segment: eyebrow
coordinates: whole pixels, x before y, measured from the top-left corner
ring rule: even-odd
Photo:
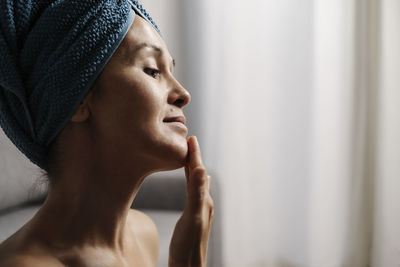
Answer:
[[[144,48],[151,48],[151,49],[156,51],[157,52],[161,55],[163,54],[163,50],[159,46],[152,44],[147,43],[143,43],[139,45],[135,47],[134,46],[131,52],[134,53],[135,53]]]
[[[159,53],[159,56],[161,56],[165,53],[164,52],[161,47],[158,46],[153,44],[145,43],[143,43],[139,45],[134,47],[130,46],[129,46],[127,50],[128,50],[129,56],[131,57],[135,56],[135,54],[139,51],[144,48],[149,48],[153,50],[158,53]],[[175,67],[175,59],[172,59],[173,66]]]

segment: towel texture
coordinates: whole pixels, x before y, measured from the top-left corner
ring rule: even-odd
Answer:
[[[19,150],[27,156],[30,160],[41,168],[45,168],[49,146],[54,139],[65,126],[118,46],[122,41],[133,21],[135,13],[149,21],[158,32],[158,28],[149,15],[137,1],[130,0],[0,0],[0,124],[6,134]]]

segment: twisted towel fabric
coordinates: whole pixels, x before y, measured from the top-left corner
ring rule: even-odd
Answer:
[[[150,22],[158,32],[158,28],[144,8],[136,0],[0,0],[0,124],[6,134],[19,150],[23,153],[35,164],[44,169],[49,146],[53,140],[68,122],[99,74],[122,41],[133,21],[135,12]]]

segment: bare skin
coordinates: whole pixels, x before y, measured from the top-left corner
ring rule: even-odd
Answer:
[[[176,226],[170,245],[169,266],[205,266],[208,241],[213,212],[213,203],[209,191],[209,177],[202,161],[199,145],[195,137],[186,137],[187,129],[178,123],[165,122],[165,118],[183,116],[182,108],[190,102],[190,95],[173,77],[173,61],[163,40],[148,22],[136,15],[132,27],[96,82],[95,87],[86,97],[68,124],[58,136],[62,153],[60,170],[51,187],[46,201],[36,215],[18,231],[0,245],[0,266],[142,266],[157,266],[158,248],[158,234],[154,223],[144,213],[129,209],[144,179],[151,173],[184,167],[187,181],[187,203],[183,213]]]

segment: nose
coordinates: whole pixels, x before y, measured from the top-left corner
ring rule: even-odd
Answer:
[[[172,85],[172,89],[169,94],[168,99],[168,103],[172,104],[181,108],[191,102],[191,96],[187,90],[174,78],[173,77]]]

